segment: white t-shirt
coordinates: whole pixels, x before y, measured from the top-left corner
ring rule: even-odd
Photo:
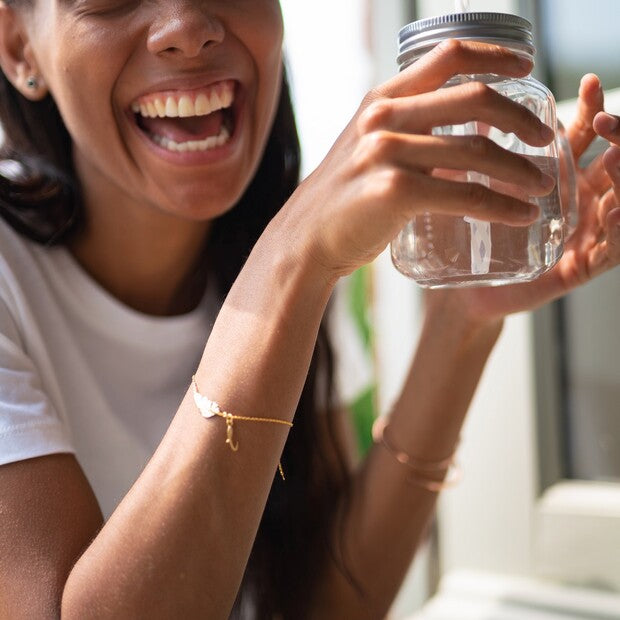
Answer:
[[[161,318],[144,315],[123,305],[92,280],[64,247],[44,248],[16,234],[0,217],[0,464],[56,453],[75,453],[98,499],[105,517],[112,512],[138,476],[159,443],[178,407],[197,366],[217,311],[215,296],[208,292],[199,306],[187,315]]]

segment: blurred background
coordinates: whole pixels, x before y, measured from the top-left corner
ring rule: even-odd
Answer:
[[[565,299],[536,313],[511,316],[487,368],[464,429],[459,459],[466,475],[459,487],[441,496],[435,528],[418,555],[391,615],[395,618],[489,619],[620,618],[620,303],[620,272],[614,271]],[[453,12],[456,4],[450,0],[318,0],[311,3],[281,0],[286,24],[286,51],[303,150],[303,174],[313,171],[350,119],[367,90],[396,73],[397,30],[414,19]],[[421,317],[420,290],[391,266],[389,256],[383,254],[373,265],[343,282],[337,294],[333,331],[342,355],[339,378],[343,393],[352,406],[361,450],[367,449],[372,418],[387,411],[396,395],[417,339]],[[470,0],[470,10],[516,13],[534,23],[537,49],[536,77],[550,87],[559,103],[559,115],[566,125],[570,122],[581,75],[593,71],[602,78],[609,112],[620,113],[620,80],[620,0]],[[598,143],[584,156],[584,165],[606,145]]]

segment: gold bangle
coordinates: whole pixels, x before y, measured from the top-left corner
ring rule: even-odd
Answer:
[[[226,443],[233,452],[237,452],[239,447],[237,442],[234,441],[234,421],[244,421],[279,424],[284,426],[293,427],[292,423],[288,421],[273,418],[255,417],[236,415],[222,410],[218,403],[207,398],[200,393],[197,384],[195,374],[192,378],[192,390],[195,403],[203,418],[208,419],[217,416],[223,418],[226,422],[226,430],[227,434]],[[278,462],[278,468],[283,481],[285,478],[281,462]]]
[[[433,492],[438,492],[456,485],[462,479],[462,473],[459,467],[454,463],[454,453],[448,457],[435,461],[416,458],[397,448],[387,436],[386,431],[388,425],[386,415],[375,420],[372,430],[373,441],[385,448],[388,453],[394,457],[397,462],[407,467],[410,471],[408,478],[409,483]],[[450,474],[448,479],[442,480],[434,480],[429,474],[442,475]]]
[[[452,488],[458,484],[462,478],[462,469],[455,463],[447,470],[448,478],[441,480],[434,480],[430,478],[427,478],[415,472],[411,472],[406,480],[411,484],[432,492],[438,493],[444,490]]]

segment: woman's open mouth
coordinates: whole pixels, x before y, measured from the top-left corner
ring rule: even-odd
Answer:
[[[234,131],[235,118],[233,111],[233,104],[235,97],[235,81],[227,80],[199,89],[188,91],[169,91],[151,94],[141,97],[132,103],[131,107],[137,126],[153,143],[171,152],[205,152],[224,146],[229,140]]]

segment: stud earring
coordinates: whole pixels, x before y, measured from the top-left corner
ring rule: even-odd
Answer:
[[[29,76],[27,79],[26,84],[28,88],[34,90],[38,88],[39,84],[38,79],[34,76]]]

